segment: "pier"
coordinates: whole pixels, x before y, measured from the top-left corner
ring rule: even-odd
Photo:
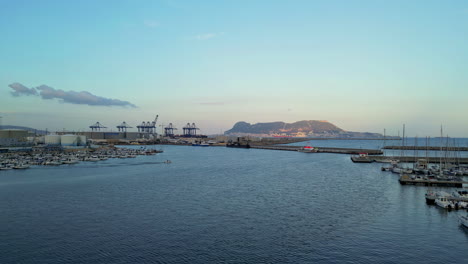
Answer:
[[[366,153],[370,155],[381,155],[384,153],[380,150],[372,149],[366,149],[344,148],[335,148],[319,147],[315,147],[317,150],[316,154],[317,153],[327,153],[348,154],[353,154]],[[265,146],[251,145],[251,148],[258,149],[276,150],[287,151],[299,151],[304,146],[277,146],[279,145],[271,146]]]
[[[412,156],[368,156],[368,159],[377,162],[387,162],[390,160],[397,160],[404,163],[413,163],[417,162],[418,159],[423,159],[427,161],[429,163],[439,163],[441,159],[440,157],[419,157],[419,158]],[[448,162],[448,163],[457,164],[468,164],[468,158],[442,158],[443,163]]]
[[[433,180],[417,179],[413,179],[408,175],[402,175],[401,177],[400,175],[399,183],[402,185],[412,185],[429,186],[448,187],[452,187],[463,188],[463,184],[468,184],[468,182],[464,181],[453,181]]]
[[[438,151],[443,150],[441,151],[468,151],[468,147],[444,147],[443,146],[441,150],[441,147],[433,146],[384,146],[383,149],[402,150],[417,150],[426,151],[424,150],[433,151]]]

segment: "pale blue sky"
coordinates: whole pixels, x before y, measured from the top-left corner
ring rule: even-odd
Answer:
[[[384,1],[380,0],[358,1],[295,1],[256,0],[222,1],[135,0],[129,1],[38,1],[0,0],[0,112],[3,124],[20,125],[50,129],[85,129],[97,121],[113,128],[124,120],[135,126],[142,121],[152,120],[159,113],[161,123],[172,123],[180,128],[188,122],[195,122],[206,133],[217,133],[229,129],[237,121],[257,122],[313,120],[327,120],[346,130],[361,131],[397,133],[406,122],[408,135],[435,136],[443,123],[446,132],[453,136],[468,136],[468,15],[468,1]],[[30,88],[44,85],[66,91],[86,91],[97,96],[129,102],[139,107],[93,106],[81,104],[62,103],[57,99],[45,100],[38,96],[11,96],[11,83],[19,83]]]

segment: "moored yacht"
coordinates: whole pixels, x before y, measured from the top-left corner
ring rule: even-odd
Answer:
[[[435,204],[440,207],[447,209],[455,209],[455,205],[452,201],[448,200],[449,199],[445,196],[443,196],[435,199]]]

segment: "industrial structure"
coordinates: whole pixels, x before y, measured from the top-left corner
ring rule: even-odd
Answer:
[[[118,131],[121,132],[127,132],[127,128],[133,128],[130,126],[124,121],[123,123],[117,126]]]
[[[5,130],[0,130],[0,146],[4,147],[13,146],[23,146],[30,145],[30,143],[27,138],[31,135],[29,133],[27,130],[13,129],[7,129]]]
[[[96,124],[90,126],[91,129],[94,133],[94,131],[98,132],[102,129],[100,128],[108,128],[102,125],[98,122],[94,123]]]
[[[167,126],[163,124],[159,125],[162,129],[160,136],[157,131],[158,114],[153,121],[143,121],[140,125],[136,126],[138,132],[129,130],[133,127],[124,121],[116,126],[117,130],[109,129],[99,122],[89,126],[90,130],[86,131],[77,131],[73,132],[64,130],[50,134],[45,130],[45,136],[39,136],[26,130],[0,130],[0,147],[29,147],[35,144],[43,144],[47,146],[65,147],[86,146],[88,140],[97,140],[97,142],[105,141],[110,142],[127,142],[129,145],[133,141],[149,142],[161,140],[163,136],[171,138],[206,138],[207,136],[200,134],[200,129],[193,123],[188,123],[183,128],[183,133],[180,132],[176,135],[178,129],[171,122]]]
[[[184,127],[183,128],[183,137],[197,137],[197,130],[199,130],[200,129],[196,127],[195,123],[189,124],[191,123],[186,123],[188,124]]]
[[[148,122],[144,122],[144,121],[139,125],[137,127],[139,133],[156,133],[156,125],[158,117],[158,115],[156,115],[155,119],[150,124],[149,120]]]
[[[174,125],[171,123],[170,122],[168,126],[164,128],[166,138],[167,137],[173,137],[175,136],[173,131],[178,129],[172,126]]]
[[[62,135],[58,134],[52,134],[44,136],[44,144],[50,146],[75,147],[78,146],[86,146],[87,144],[87,138],[85,135],[65,134]]]

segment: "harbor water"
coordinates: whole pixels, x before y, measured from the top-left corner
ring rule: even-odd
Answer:
[[[34,167],[27,170],[0,171],[0,263],[420,263],[462,263],[468,259],[468,230],[459,224],[457,218],[466,211],[448,211],[426,204],[424,196],[427,187],[400,185],[396,174],[381,171],[379,163],[363,164],[352,163],[349,155],[216,147],[163,146],[164,153],[130,159],[111,159],[94,163],[83,163],[53,167]],[[340,147],[371,148],[381,145],[381,141],[358,141],[339,141]],[[312,145],[333,147],[333,141],[314,141]],[[171,159],[171,164],[160,163]]]

